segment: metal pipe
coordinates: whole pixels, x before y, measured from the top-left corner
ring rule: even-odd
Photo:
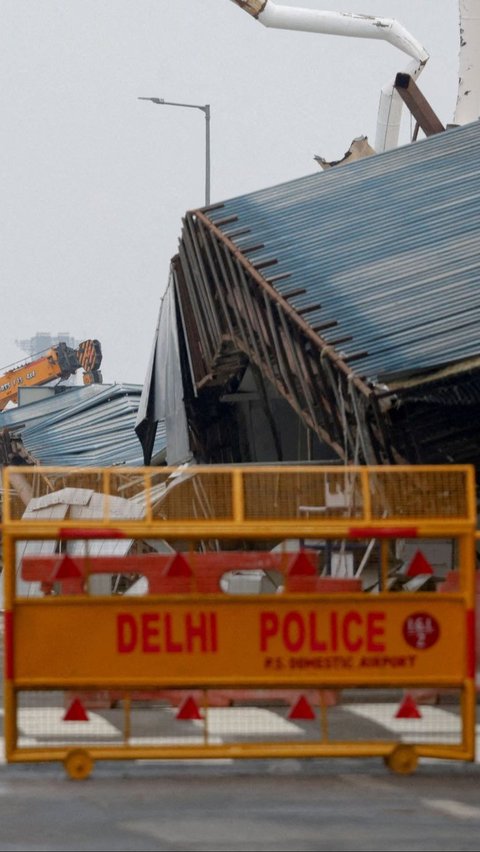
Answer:
[[[353,37],[379,39],[387,41],[414,59],[414,64],[409,66],[406,73],[416,79],[428,60],[429,55],[419,41],[412,36],[400,23],[393,19],[351,13],[324,11],[286,6],[279,6],[270,0],[231,0],[267,27]],[[394,88],[394,79],[381,90],[375,150],[379,152],[395,146],[398,142],[402,102]],[[480,0],[473,0],[479,4]],[[469,0],[460,0],[461,3]]]
[[[395,78],[393,78],[381,90],[377,119],[377,123],[375,143],[375,150],[378,154],[383,151],[397,146],[399,135],[403,103],[401,98],[395,88]],[[416,81],[424,67],[425,62],[412,61],[404,71]]]
[[[428,58],[428,54],[420,43],[395,19],[372,16],[346,12],[336,12],[277,5],[270,0],[259,2],[255,0],[231,0],[253,16],[261,23],[268,27],[345,36],[386,40],[415,59],[425,62]]]

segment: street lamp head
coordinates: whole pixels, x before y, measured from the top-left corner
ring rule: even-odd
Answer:
[[[163,98],[151,97],[142,97],[140,96],[136,99],[149,101],[155,104],[165,105],[177,107],[182,107],[201,110],[205,114],[206,140],[206,157],[205,180],[205,206],[210,206],[210,104],[202,105],[167,101]]]
[[[137,99],[150,101],[157,104],[161,104],[165,103],[165,100],[163,99],[152,97],[137,97],[139,98]]]
[[[194,109],[198,109],[205,113],[206,116],[209,117],[210,111],[210,104],[203,105],[199,104],[182,103],[178,102],[167,101],[163,98],[153,97],[138,97],[137,99],[149,101],[156,104],[180,107],[184,107]]]

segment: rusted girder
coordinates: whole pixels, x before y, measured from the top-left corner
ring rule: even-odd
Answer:
[[[262,12],[265,6],[266,6],[267,0],[232,0],[239,6],[243,9],[250,14],[255,17]]]
[[[420,90],[411,75],[404,73],[397,73],[395,81],[395,88],[415,119],[418,125],[427,137],[444,131],[445,128]]]

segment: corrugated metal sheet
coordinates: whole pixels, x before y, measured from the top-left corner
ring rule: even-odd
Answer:
[[[82,519],[103,518],[105,496],[90,489],[68,487],[55,492],[30,500],[23,515],[23,519]],[[40,583],[22,580],[22,564],[24,556],[43,555],[52,555],[59,552],[59,541],[19,541],[16,556],[16,593],[26,597],[37,597],[45,595]],[[88,542],[77,540],[67,542],[65,552],[69,554],[84,556],[110,555],[125,556],[132,546],[132,539],[122,539],[102,539]],[[109,508],[113,517],[124,519],[135,519],[141,517],[142,511],[136,503],[126,499],[110,496]],[[111,575],[97,575],[91,579],[92,587],[91,592],[98,594],[111,594]],[[3,589],[0,588],[0,609],[3,608]]]
[[[80,400],[84,402],[88,399],[97,397],[103,386],[96,384],[82,386],[66,386],[60,393],[17,406],[5,409],[0,412],[0,428],[7,427],[14,427],[27,421],[31,426],[36,420],[46,416],[50,416],[55,412],[59,412],[65,409],[69,409]]]
[[[107,466],[118,464],[143,466],[143,451],[135,430],[135,425],[142,389],[141,385],[117,384],[113,385],[93,385],[70,389],[56,396],[0,413],[0,428],[8,426],[21,436],[26,449],[43,465],[76,466]],[[153,455],[160,453],[166,446],[165,423],[159,422]]]
[[[352,337],[335,348],[342,357],[368,352],[356,362],[356,371],[371,380],[387,381],[400,374],[423,371],[476,356],[480,351],[480,125],[479,121],[339,168],[317,173],[287,183],[225,201],[221,207],[207,211],[207,215],[255,266],[273,260],[278,261],[264,272],[265,277],[289,273],[289,277],[274,284],[280,294],[304,287],[306,292],[288,300],[310,325],[338,321],[334,329],[321,333],[325,342]],[[321,302],[321,307],[308,312],[308,307]],[[233,236],[245,228],[249,233]]]

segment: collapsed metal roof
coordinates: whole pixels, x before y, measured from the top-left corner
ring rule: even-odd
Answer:
[[[144,465],[142,448],[135,431],[135,423],[142,391],[142,385],[124,384],[105,385],[94,384],[81,387],[70,387],[62,392],[34,402],[0,412],[0,429],[6,427],[20,436],[26,449],[41,465],[74,466],[109,466],[119,464],[138,466]],[[159,423],[153,454],[159,454],[164,450],[166,441],[164,423]]]
[[[460,417],[445,416],[445,401],[471,405],[478,404],[480,349],[478,281],[480,277],[480,122],[475,122],[362,160],[187,213],[173,272],[184,341],[183,372],[186,386],[190,381],[193,397],[238,383],[247,363],[254,364],[316,435],[343,457],[367,462],[437,460],[449,457],[449,438],[454,438],[459,456],[480,458],[476,432]],[[405,422],[406,405],[412,422],[426,404],[426,410],[410,435]],[[422,437],[426,419],[434,431]],[[430,448],[419,446],[429,440]]]
[[[473,332],[480,319],[478,288],[480,268],[480,123],[476,123],[357,163],[350,168],[307,177],[225,202],[220,209],[208,211],[208,219],[231,243],[255,269],[268,269],[289,277],[275,282],[275,289],[311,325],[335,322],[335,327],[321,332],[325,343],[335,346],[345,362],[355,357],[358,369],[367,379],[385,381],[398,372],[423,370],[480,354],[479,336]],[[303,292],[289,298],[292,287],[301,286]],[[248,232],[235,236],[239,228],[248,228]],[[340,337],[346,338],[340,345],[334,342]]]

